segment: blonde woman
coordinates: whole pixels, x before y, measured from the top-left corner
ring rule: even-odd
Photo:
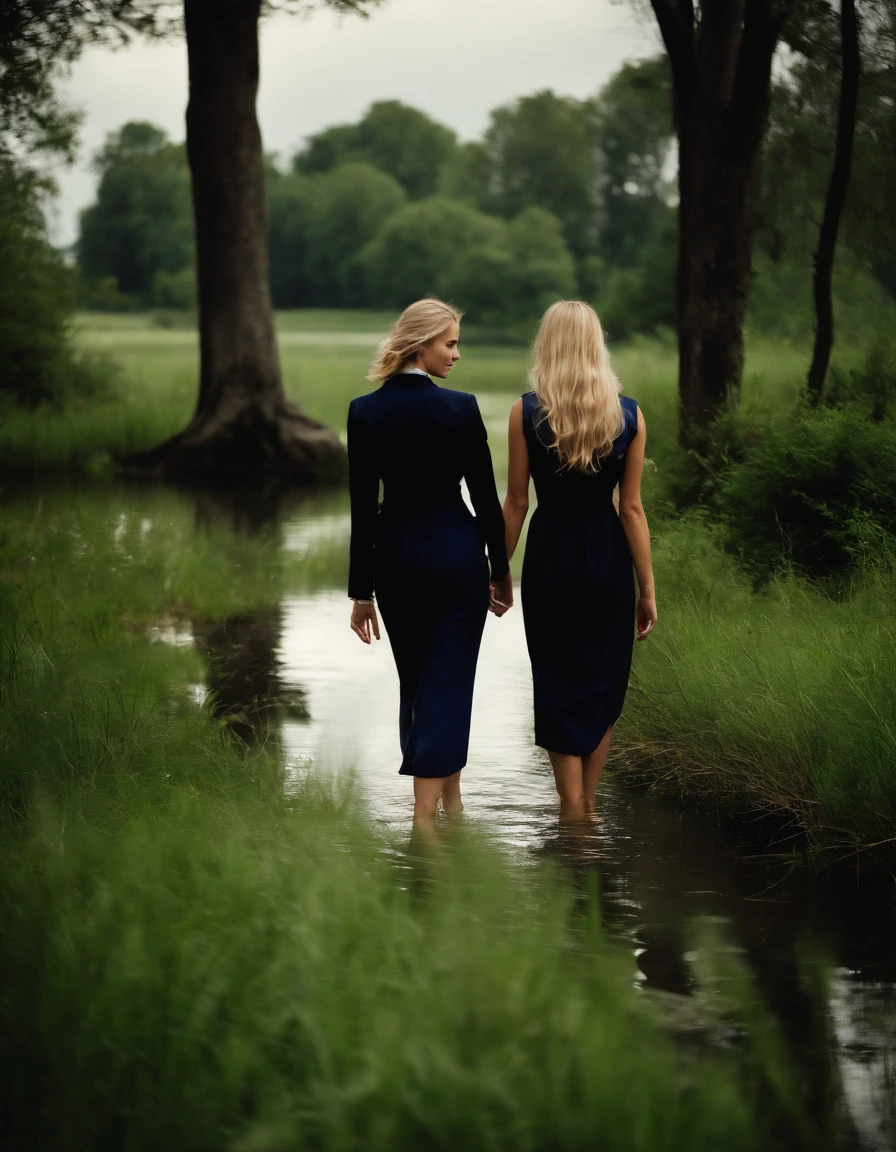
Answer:
[[[586,303],[562,300],[546,310],[532,348],[529,378],[532,389],[512,407],[509,428],[509,478],[504,510],[507,556],[515,552],[527,512],[530,475],[534,482],[538,505],[528,532],[522,579],[522,604],[533,678],[536,743],[548,751],[564,811],[592,811],[599,777],[606,760],[613,727],[621,712],[629,677],[635,627],[639,641],[647,638],[657,621],[649,535],[640,493],[646,434],[644,419],[634,399],[620,396],[620,385],[612,370],[599,319]],[[635,613],[633,567],[640,592]],[[619,515],[612,498],[619,485]]]
[[[475,396],[439,387],[434,379],[445,380],[458,360],[460,313],[440,300],[423,299],[406,308],[384,342],[367,378],[380,387],[352,401],[348,416],[351,516],[349,595],[354,601],[350,627],[366,645],[380,636],[374,592],[386,626],[400,680],[399,734],[403,759],[399,773],[414,776],[415,820],[427,823],[434,818],[440,796],[446,812],[461,810],[460,773],[467,759],[474,677],[487,610],[501,616],[513,600],[504,541],[504,526],[485,429]],[[461,496],[460,479],[466,479],[475,518]],[[495,593],[491,600],[487,547]],[[383,482],[383,503],[378,511],[379,482]]]

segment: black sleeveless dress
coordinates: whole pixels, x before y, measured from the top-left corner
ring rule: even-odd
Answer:
[[[526,635],[533,677],[536,744],[555,753],[586,756],[593,752],[621,713],[630,674],[635,624],[635,594],[632,561],[627,540],[612,501],[613,491],[623,476],[626,452],[637,430],[637,402],[627,397],[620,397],[626,425],[595,474],[561,468],[553,445],[554,437],[533,391],[523,396],[523,427],[538,504],[530,523],[524,561],[521,592]]]

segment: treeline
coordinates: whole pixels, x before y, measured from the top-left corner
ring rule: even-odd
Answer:
[[[670,160],[672,137],[667,68],[664,58],[625,65],[594,99],[580,101],[545,90],[495,110],[482,140],[461,144],[453,131],[416,109],[394,101],[375,103],[358,123],[331,127],[312,137],[288,163],[268,162],[268,209],[272,295],[276,307],[399,307],[418,295],[434,292],[456,299],[479,322],[491,326],[534,315],[557,296],[636,297],[639,328],[673,323],[674,215]],[[82,277],[82,302],[93,307],[189,307],[194,293],[188,170],[183,148],[150,123],[128,123],[110,137],[96,159],[97,201],[82,213],[77,255]],[[633,309],[620,308],[617,335],[632,330],[627,316]]]
[[[356,124],[337,125],[312,136],[288,164],[268,159],[268,217],[272,293],[276,307],[400,307],[416,296],[435,292],[456,300],[478,324],[497,326],[532,318],[557,296],[577,295],[595,302],[615,339],[672,325],[676,245],[673,136],[667,60],[661,57],[625,65],[595,97],[581,101],[544,90],[494,110],[482,139],[463,144],[452,130],[397,100],[375,103]],[[190,308],[195,298],[189,177],[184,148],[149,123],[128,123],[110,136],[95,161],[98,178],[97,201],[82,213],[77,250],[81,305],[96,308]],[[834,64],[818,54],[795,55],[773,92],[750,319],[759,328],[795,337],[809,331],[811,267],[833,143],[831,116],[838,80]],[[838,260],[838,304],[849,329],[871,323],[896,295],[896,228],[889,207],[896,189],[896,73],[887,57],[869,44],[853,171]]]

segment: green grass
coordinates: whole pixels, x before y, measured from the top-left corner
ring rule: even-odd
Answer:
[[[693,518],[676,525],[664,523],[655,544],[655,568],[660,600],[660,625],[651,638],[637,649],[633,677],[621,728],[622,770],[641,773],[686,791],[791,815],[830,856],[865,849],[882,861],[896,860],[896,787],[893,776],[896,748],[892,706],[896,669],[896,626],[887,607],[896,595],[896,557],[882,555],[836,595],[826,595],[792,573],[784,573],[759,592],[722,552],[707,524]]]
[[[704,976],[712,1035],[734,1023],[744,1040],[682,1049],[632,987],[630,959],[604,940],[593,904],[584,909],[550,870],[513,869],[488,845],[460,833],[440,852],[414,855],[367,825],[351,799],[310,778],[285,794],[277,751],[248,753],[195,699],[189,688],[203,670],[193,650],[149,642],[151,626],[179,611],[215,616],[262,606],[282,593],[281,581],[316,583],[315,558],[279,562],[273,538],[247,543],[212,525],[187,549],[188,503],[162,492],[155,515],[110,526],[88,492],[74,501],[68,521],[5,520],[0,572],[0,1007],[0,1053],[5,1073],[4,1135],[10,1148],[167,1150],[408,1149],[530,1150],[603,1148],[628,1152],[768,1148],[816,1145],[775,1028],[758,1011],[743,976],[728,963]],[[695,940],[711,969],[723,954]]]

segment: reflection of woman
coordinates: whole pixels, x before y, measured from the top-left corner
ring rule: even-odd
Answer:
[[[490,604],[489,571],[482,543],[487,546],[494,586],[493,611],[500,616],[513,601],[504,542],[504,528],[484,425],[474,396],[438,387],[431,377],[446,378],[458,358],[459,313],[439,300],[425,299],[407,307],[387,337],[368,377],[382,387],[352,401],[347,419],[352,523],[349,594],[355,600],[350,626],[366,644],[379,635],[374,588],[388,633],[400,680],[401,774],[414,775],[415,819],[432,819],[440,796],[446,811],[461,809],[460,772],[466,763],[474,677],[483,627]],[[459,487],[464,477],[477,517],[470,514]],[[378,513],[379,480],[383,481],[383,503]]]
[[[535,388],[514,404],[510,415],[508,492],[504,507],[508,555],[515,551],[527,512],[530,473],[539,503],[528,533],[522,580],[523,613],[533,676],[536,744],[548,749],[561,802],[567,810],[593,809],[595,788],[607,756],[613,726],[621,712],[630,670],[635,613],[632,565],[641,591],[637,612],[637,639],[644,640],[657,620],[648,528],[639,493],[647,430],[636,402],[619,394],[619,383],[612,372],[598,317],[586,303],[563,300],[550,307],[543,318],[532,351],[529,380]],[[617,483],[620,488],[618,517],[612,499]]]

